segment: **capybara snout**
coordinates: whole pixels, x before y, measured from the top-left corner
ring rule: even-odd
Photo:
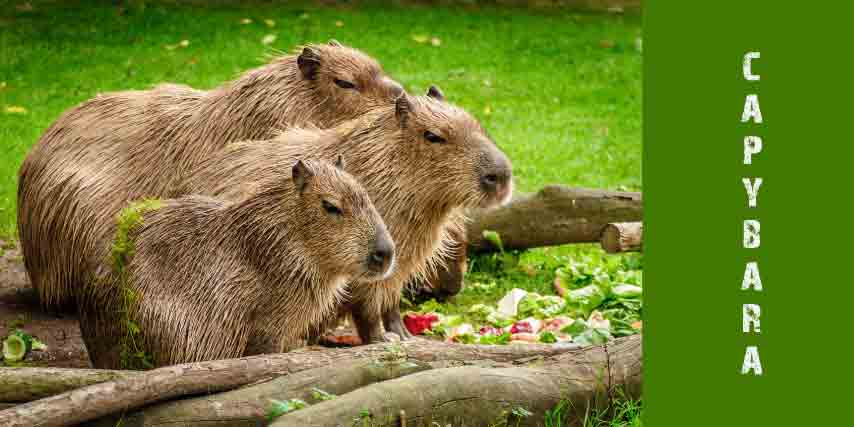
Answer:
[[[512,166],[509,160],[504,153],[499,150],[490,142],[486,142],[484,145],[483,161],[480,167],[480,185],[482,190],[486,196],[482,203],[482,207],[487,207],[508,202],[512,194]]]
[[[387,277],[393,272],[395,257],[395,246],[390,235],[383,224],[379,224],[370,253],[366,261],[366,266],[370,275],[364,278],[369,281],[374,281],[383,279]]]

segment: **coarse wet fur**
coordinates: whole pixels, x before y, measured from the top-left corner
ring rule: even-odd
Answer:
[[[286,351],[298,344],[332,313],[346,295],[345,285],[373,286],[359,282],[383,279],[394,267],[394,245],[382,220],[365,191],[352,176],[324,161],[306,161],[287,168],[274,180],[265,181],[252,196],[239,201],[225,201],[203,196],[187,196],[162,202],[142,214],[140,220],[127,232],[126,246],[119,235],[116,241],[122,252],[108,261],[106,276],[87,289],[92,294],[78,305],[83,336],[95,368],[132,368],[135,355],[145,353],[151,367]],[[136,340],[132,349],[126,349],[128,339]],[[140,332],[126,330],[132,322]]]
[[[128,202],[148,197],[163,197],[187,172],[230,142],[273,137],[276,130],[310,123],[324,128],[358,116],[379,106],[391,105],[403,89],[400,85],[386,76],[377,62],[361,52],[333,41],[328,44],[306,46],[297,54],[283,56],[209,92],[181,85],[165,84],[149,90],[117,92],[100,95],[65,112],[43,135],[27,156],[19,171],[18,202],[18,230],[27,271],[44,307],[54,312],[73,308],[81,284],[87,281],[114,232],[115,216]]]
[[[410,336],[400,320],[399,304],[403,286],[413,276],[424,276],[448,250],[451,230],[462,227],[460,208],[490,206],[508,200],[512,191],[511,162],[495,145],[476,119],[463,110],[447,103],[435,87],[427,97],[415,97],[405,94],[391,107],[378,108],[362,117],[330,129],[292,129],[271,140],[232,144],[189,175],[180,192],[204,194],[238,200],[253,192],[268,179],[279,179],[285,166],[301,155],[329,159],[341,152],[348,160],[348,169],[365,187],[389,229],[397,248],[397,267],[392,276],[371,286],[352,287],[346,308],[350,312],[364,343],[387,340],[382,328],[406,338]]]

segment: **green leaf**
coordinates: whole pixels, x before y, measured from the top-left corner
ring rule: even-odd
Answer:
[[[566,333],[572,336],[579,335],[588,329],[587,323],[583,320],[577,318],[574,322],[562,328],[560,332]]]
[[[638,298],[642,296],[642,289],[641,287],[629,284],[622,284],[612,287],[611,292],[618,298]]]
[[[480,336],[479,341],[478,339],[479,344],[492,345],[504,345],[509,343],[511,339],[511,335],[508,331],[500,335],[488,334]]]
[[[482,235],[484,239],[488,241],[494,246],[499,249],[499,251],[503,253],[504,251],[503,245],[500,236],[497,232],[490,230],[483,230]]]
[[[529,417],[533,415],[533,413],[525,408],[517,406],[512,409],[511,412],[514,416],[521,418],[525,418]]]
[[[540,342],[547,343],[553,343],[557,342],[557,339],[555,335],[550,331],[546,331],[542,333],[541,332],[539,339]]]
[[[591,328],[586,331],[582,334],[576,337],[573,337],[573,342],[583,345],[600,345],[606,343],[612,337],[609,331],[605,329]]]
[[[308,405],[303,400],[297,399],[290,399],[286,401],[271,399],[271,407],[268,411],[267,416],[267,421],[272,421],[280,416],[306,407]]]
[[[331,400],[337,397],[336,395],[329,393],[326,392],[317,388],[312,388],[312,397],[316,400],[324,401]]]

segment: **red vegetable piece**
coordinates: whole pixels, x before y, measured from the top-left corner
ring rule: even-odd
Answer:
[[[524,333],[533,333],[534,331],[532,325],[527,321],[518,321],[512,325],[511,330],[511,334]]]
[[[437,315],[432,313],[426,314],[415,314],[412,313],[405,315],[403,321],[408,331],[414,335],[420,335],[424,332],[432,329],[432,324],[439,320]]]

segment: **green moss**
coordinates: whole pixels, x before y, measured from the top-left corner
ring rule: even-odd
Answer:
[[[117,218],[117,228],[112,247],[110,257],[115,283],[119,290],[121,299],[120,304],[121,323],[124,331],[120,345],[120,352],[121,368],[126,369],[149,369],[153,366],[151,354],[145,351],[142,344],[142,336],[140,328],[133,320],[133,316],[140,295],[128,286],[128,275],[127,268],[135,252],[135,242],[131,233],[142,224],[144,215],[149,212],[159,209],[163,206],[162,201],[157,199],[146,199],[132,203],[121,211]]]
[[[117,228],[111,252],[111,259],[113,268],[115,272],[123,274],[126,266],[134,254],[135,249],[130,234],[135,228],[141,224],[145,213],[159,209],[163,206],[162,201],[158,199],[145,199],[140,201],[132,203],[120,212],[117,219]]]

